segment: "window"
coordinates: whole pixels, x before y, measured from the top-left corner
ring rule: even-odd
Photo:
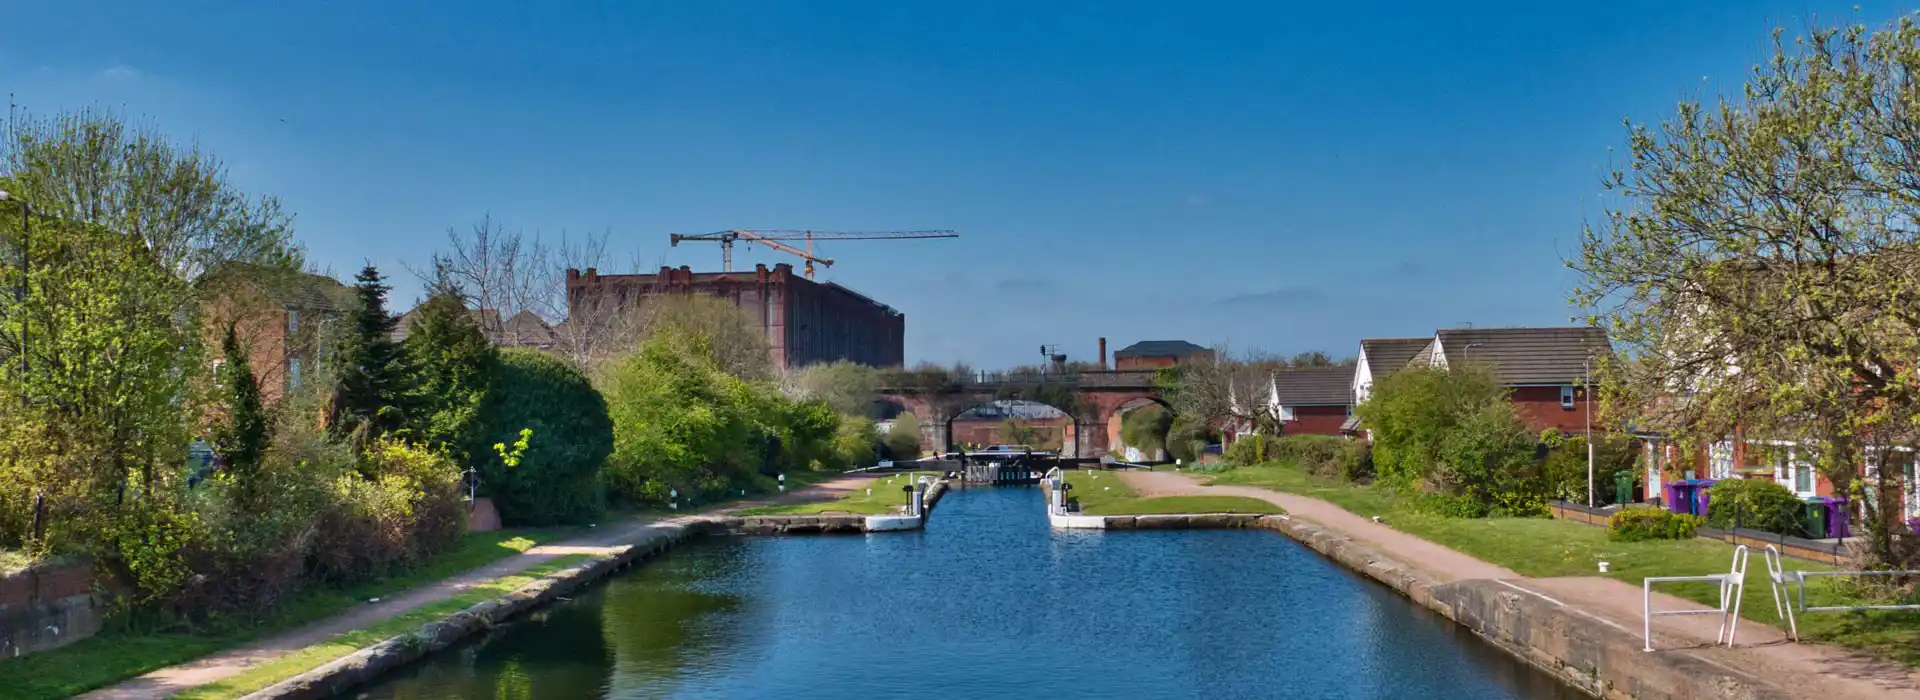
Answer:
[[[298,332],[299,326],[299,309],[292,307],[287,307],[287,334],[291,336]]]
[[[1716,479],[1725,479],[1734,477],[1735,468],[1732,442],[1723,441],[1712,444],[1709,448],[1709,478]]]
[[[1570,386],[1561,386],[1560,399],[1562,408],[1566,410],[1572,410],[1575,406],[1575,394],[1574,387]]]
[[[1814,471],[1811,465],[1799,462],[1793,464],[1794,478],[1794,487],[1796,492],[1802,494],[1812,493],[1814,489]]]
[[[300,358],[290,358],[288,366],[288,375],[287,384],[290,391],[298,389],[300,385],[302,365]]]

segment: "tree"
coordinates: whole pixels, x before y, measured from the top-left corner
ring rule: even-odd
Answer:
[[[1150,459],[1166,449],[1168,437],[1173,421],[1173,415],[1158,404],[1148,404],[1127,412],[1122,416],[1121,437],[1125,445],[1138,449]]]
[[[1629,162],[1604,182],[1624,202],[1588,226],[1579,256],[1568,264],[1585,276],[1573,298],[1606,328],[1627,359],[1608,368],[1605,390],[1609,410],[1649,413],[1650,423],[1692,443],[1720,439],[1739,426],[1749,436],[1775,436],[1819,445],[1820,468],[1839,490],[1848,491],[1868,442],[1911,442],[1920,390],[1920,236],[1920,190],[1912,155],[1920,144],[1920,113],[1912,109],[1910,67],[1920,60],[1920,26],[1905,18],[1876,32],[1862,27],[1819,29],[1788,44],[1776,31],[1774,58],[1753,71],[1741,96],[1709,105],[1686,100],[1659,126],[1633,125],[1628,132]],[[1886,554],[1892,538],[1876,537]]]
[[[500,351],[480,414],[478,438],[469,450],[481,478],[482,493],[493,499],[507,525],[528,526],[591,522],[603,512],[605,503],[603,468],[613,449],[614,429],[605,399],[576,367],[557,357],[525,348]],[[511,446],[520,441],[523,431],[532,431],[514,464],[508,465],[494,445]]]
[[[1372,433],[1374,463],[1381,477],[1404,484],[1446,483],[1448,437],[1472,419],[1493,430],[1496,418],[1484,412],[1494,409],[1511,410],[1506,391],[1495,374],[1484,367],[1456,362],[1451,368],[1408,367],[1375,381],[1370,399],[1355,409]]]
[[[642,339],[665,335],[671,343],[693,338],[701,338],[700,349],[718,370],[749,382],[773,378],[771,347],[757,320],[729,301],[706,294],[668,293],[653,295],[638,306],[629,322],[636,324]]]
[[[248,197],[228,181],[223,161],[195,145],[178,145],[150,125],[130,125],[112,111],[83,110],[47,118],[26,117],[15,129],[11,140],[0,141],[0,176],[9,180],[8,192],[30,202],[38,214],[46,218],[95,225],[139,240],[161,268],[189,282],[217,261],[236,261],[298,269],[304,256],[292,237],[291,220],[274,197]]]
[[[922,430],[920,422],[914,414],[907,412],[894,418],[883,440],[883,445],[887,451],[889,460],[909,460],[918,458],[923,448]]]
[[[787,373],[781,380],[781,391],[795,401],[823,401],[835,412],[843,416],[864,416],[871,412],[878,395],[879,373],[874,368],[847,361],[837,361],[829,363],[812,365]]]
[[[481,406],[493,375],[496,351],[474,319],[459,292],[450,285],[440,285],[421,306],[403,346],[411,368],[412,413],[409,417],[414,438],[449,455],[458,464],[468,464],[472,454]]]
[[[226,415],[215,431],[213,443],[227,473],[231,474],[244,492],[252,489],[252,476],[258,468],[271,439],[272,417],[264,407],[259,384],[253,372],[248,352],[239,342],[234,327],[229,324],[222,342],[223,363],[219,371],[219,382],[226,407]]]
[[[333,428],[336,435],[348,436],[357,444],[364,445],[406,425],[406,411],[403,403],[408,397],[408,371],[403,347],[392,338],[398,320],[387,312],[386,299],[389,288],[376,268],[369,264],[357,275],[355,290],[358,300],[335,358],[338,387],[335,400]]]

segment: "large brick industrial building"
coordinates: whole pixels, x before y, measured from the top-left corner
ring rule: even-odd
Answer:
[[[770,268],[760,264],[752,272],[696,273],[687,267],[661,268],[657,274],[600,275],[594,268],[567,271],[566,287],[571,320],[604,319],[639,310],[650,296],[669,293],[702,293],[728,300],[758,321],[769,343],[774,364],[783,369],[841,360],[879,367],[901,366],[904,361],[904,314],[833,282],[817,283],[795,274],[791,265],[780,264]]]

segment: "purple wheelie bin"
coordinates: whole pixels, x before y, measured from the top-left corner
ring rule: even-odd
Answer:
[[[1851,536],[1850,529],[1850,503],[1848,497],[1835,497],[1827,500],[1826,504],[1827,512],[1828,536],[1836,538],[1846,538]]]

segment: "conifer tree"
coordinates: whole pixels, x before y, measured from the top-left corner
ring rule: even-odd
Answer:
[[[338,383],[335,396],[333,431],[359,445],[406,427],[405,403],[410,397],[406,357],[403,346],[392,338],[398,320],[387,311],[386,301],[389,288],[375,266],[367,265],[356,277],[355,291],[359,302],[341,339],[341,345],[335,357],[335,373]]]

